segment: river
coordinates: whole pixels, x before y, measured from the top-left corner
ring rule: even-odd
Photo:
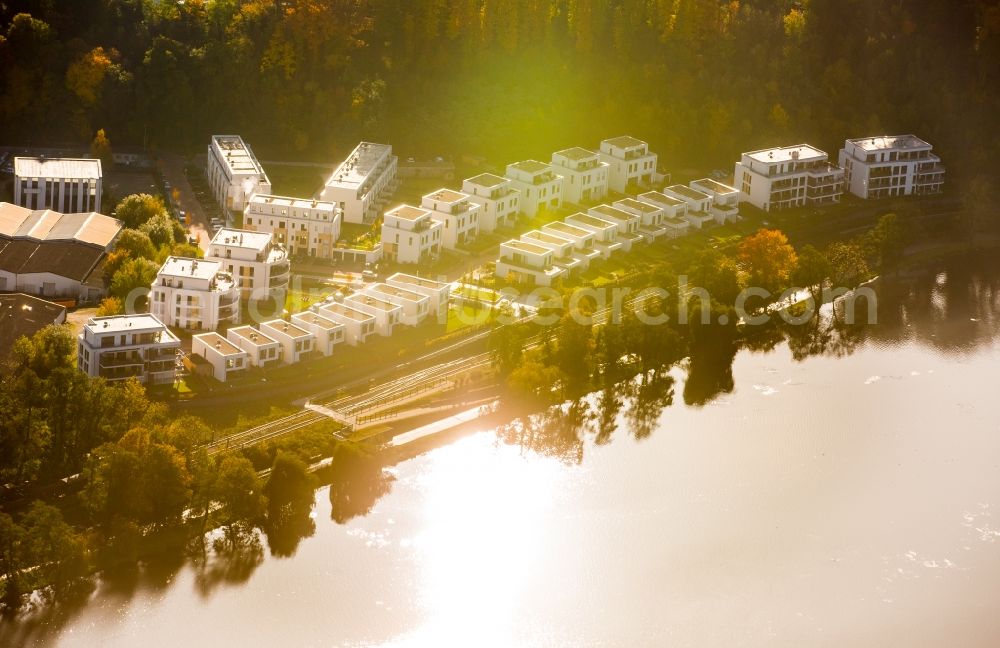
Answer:
[[[784,341],[764,350],[740,350],[707,395],[684,387],[685,370],[676,369],[673,390],[658,393],[658,405],[643,409],[625,405],[616,417],[617,430],[601,435],[483,430],[394,466],[392,488],[367,515],[334,524],[328,487],[316,492],[315,531],[284,557],[272,557],[265,541],[262,560],[248,566],[179,564],[149,569],[128,585],[102,582],[83,608],[24,619],[3,632],[9,642],[65,646],[201,645],[390,646],[686,646],[999,645],[1000,626],[995,597],[1000,580],[1000,274],[995,262],[963,259],[937,262],[927,270],[880,286],[879,322],[850,340],[825,340],[806,358]]]

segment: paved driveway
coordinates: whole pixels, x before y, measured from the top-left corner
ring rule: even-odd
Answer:
[[[181,155],[164,153],[159,159],[160,167],[164,180],[179,191],[179,208],[189,214],[191,219],[191,224],[188,228],[189,235],[196,237],[202,250],[207,252],[211,238],[208,221],[195,193],[188,180],[184,171],[185,161]]]

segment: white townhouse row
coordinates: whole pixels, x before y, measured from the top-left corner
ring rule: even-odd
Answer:
[[[373,335],[389,337],[399,325],[417,326],[433,316],[441,323],[446,322],[450,288],[449,284],[397,272],[382,283],[370,284],[341,300],[316,304],[306,311],[292,314],[288,320],[276,319],[256,325],[232,326],[223,335],[213,332],[194,335],[192,339],[192,354],[200,357],[196,360],[211,368],[211,375],[223,382],[251,367],[264,368],[279,364],[295,364],[315,355],[330,356],[338,344],[357,346],[365,343]]]
[[[213,195],[219,204],[228,215],[243,212],[246,203],[253,194],[271,194],[271,184],[265,172],[250,148],[239,135],[213,135],[207,150],[206,167],[206,177]]]
[[[112,382],[133,378],[146,385],[172,384],[176,376],[176,366],[180,340],[155,316],[147,313],[89,318],[78,337],[77,350],[77,365],[81,371],[92,377],[100,377]]]

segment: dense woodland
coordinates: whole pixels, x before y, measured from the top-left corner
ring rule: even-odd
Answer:
[[[955,172],[998,159],[1000,95],[1000,2],[993,0],[264,0],[9,0],[0,4],[0,126],[2,142],[88,144],[97,128],[105,128],[112,143],[199,150],[211,132],[239,132],[252,142],[259,155],[329,160],[360,137],[389,141],[408,154],[479,154],[499,162],[628,132],[652,141],[668,169],[729,165],[741,149],[804,140],[835,151],[846,137],[885,132],[915,132],[934,143]]]

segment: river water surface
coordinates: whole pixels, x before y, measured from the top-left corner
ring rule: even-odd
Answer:
[[[242,645],[347,646],[683,646],[1000,645],[996,595],[1000,589],[1000,274],[994,264],[944,262],[880,291],[880,322],[849,345],[828,344],[815,356],[797,360],[785,342],[765,352],[739,351],[732,365],[732,387],[698,405],[684,404],[684,369],[677,369],[673,403],[655,414],[650,434],[635,436],[625,407],[616,430],[600,445],[588,433],[570,449],[512,443],[511,436],[484,430],[395,466],[393,488],[366,516],[335,524],[327,489],[316,492],[315,534],[302,540],[291,557],[273,557],[267,549],[256,568],[211,579],[203,568],[182,565],[143,577],[131,589],[102,584],[82,610],[8,629],[11,640],[70,646]]]

